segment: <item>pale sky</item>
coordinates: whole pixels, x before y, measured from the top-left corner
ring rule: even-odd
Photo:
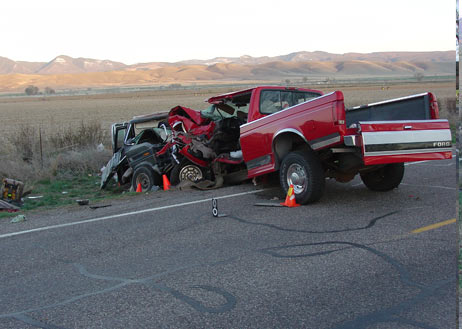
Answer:
[[[0,0],[0,56],[18,60],[47,62],[59,55],[119,61],[127,64],[161,61],[171,62],[189,59],[207,59],[219,56],[276,56],[298,51],[325,51],[334,53],[392,51],[432,51],[455,50],[455,1],[451,0],[291,0],[234,0],[230,1],[210,0],[164,0],[160,1],[125,0]]]

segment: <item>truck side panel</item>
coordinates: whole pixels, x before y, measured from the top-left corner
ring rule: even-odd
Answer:
[[[246,124],[241,126],[240,136],[240,141],[244,159],[248,169],[249,177],[253,177],[260,174],[271,172],[277,169],[277,165],[273,148],[273,142],[279,135],[287,133],[298,135],[308,143],[312,149],[317,150],[343,142],[341,131],[344,127],[344,121],[338,120],[344,111],[337,111],[339,102],[343,107],[343,94],[338,91],[283,110]]]

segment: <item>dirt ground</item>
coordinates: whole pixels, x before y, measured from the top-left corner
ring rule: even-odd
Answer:
[[[237,90],[224,87],[211,87],[194,90],[170,90],[98,95],[76,96],[53,96],[34,98],[0,98],[0,112],[3,129],[3,134],[8,134],[24,125],[40,126],[46,135],[47,129],[53,129],[90,121],[98,122],[109,130],[111,123],[127,120],[137,115],[170,110],[174,106],[181,105],[195,109],[203,109],[207,107],[206,99],[215,95]],[[305,86],[325,92],[340,90],[345,94],[345,102],[348,107],[424,92],[431,91],[442,101],[441,117],[449,117],[445,108],[448,99],[455,98],[455,82],[432,82],[430,83],[414,83],[382,85],[332,86]]]

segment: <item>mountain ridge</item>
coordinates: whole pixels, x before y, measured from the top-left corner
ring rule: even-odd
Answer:
[[[48,62],[37,62],[15,61],[4,57],[0,57],[0,74],[12,74],[16,73],[25,74],[66,74],[115,71],[125,70],[129,71],[138,70],[148,70],[171,66],[196,65],[206,65],[208,66],[221,63],[232,63],[244,65],[256,65],[274,62],[303,62],[310,61],[323,62],[359,60],[366,61],[391,63],[398,62],[455,62],[455,52],[451,51],[415,52],[393,52],[351,53],[337,54],[320,51],[306,52],[308,51],[301,51],[272,57],[268,56],[253,57],[248,55],[244,55],[239,57],[217,57],[205,60],[193,59],[174,62],[150,62],[127,65],[123,63],[109,60],[103,60],[87,58],[74,58],[64,55],[60,55]]]
[[[301,52],[273,57],[253,57],[244,55],[239,57],[219,57],[209,60],[192,60],[173,63],[163,62],[153,62],[128,65],[108,60],[96,60],[85,58],[74,58],[63,55],[58,56],[48,63],[32,62],[16,62],[0,56],[0,91],[22,91],[29,85],[34,85],[40,88],[76,88],[157,85],[200,83],[215,81],[263,81],[302,80],[324,80],[334,78],[386,77],[390,78],[413,77],[418,73],[427,76],[444,76],[455,75],[455,62],[452,51],[427,53],[421,52],[395,52],[362,54],[356,53],[340,54],[332,54],[324,52]]]

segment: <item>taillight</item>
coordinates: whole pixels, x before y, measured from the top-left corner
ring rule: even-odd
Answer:
[[[428,93],[429,95],[430,108],[430,112],[432,119],[439,119],[439,111],[438,104],[436,98],[432,93]]]

